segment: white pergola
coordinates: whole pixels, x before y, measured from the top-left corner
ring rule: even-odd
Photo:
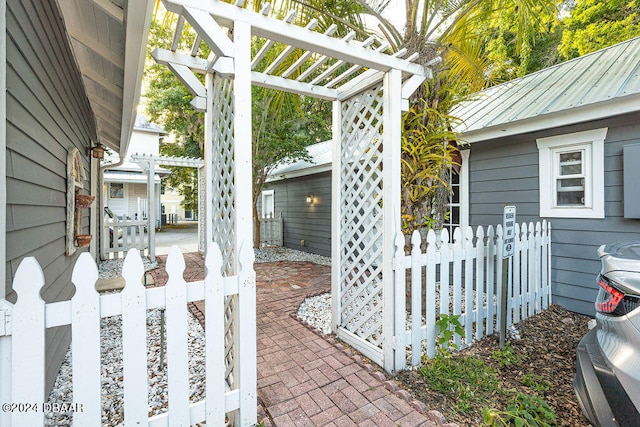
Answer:
[[[404,365],[404,331],[396,331],[396,316],[405,316],[404,306],[396,308],[393,258],[396,251],[404,246],[400,217],[400,190],[401,112],[408,107],[408,98],[431,74],[430,70],[416,63],[417,54],[406,57],[405,51],[387,55],[388,45],[373,38],[358,42],[353,32],[341,38],[333,37],[335,26],[316,33],[316,19],[303,27],[293,24],[295,12],[290,12],[282,19],[272,18],[268,4],[259,14],[244,9],[242,0],[234,5],[215,0],[163,0],[165,8],[179,16],[172,47],[168,50],[156,49],[152,55],[157,62],[168,66],[193,95],[192,106],[205,113],[205,241],[215,241],[222,248],[225,275],[238,274],[241,248],[252,246],[251,86],[255,85],[333,101],[332,254],[332,282],[333,332],[389,371]],[[255,354],[255,329],[234,330],[234,323],[240,317],[255,316],[255,311],[240,313],[232,300],[227,303],[229,323],[226,328],[227,334],[240,333],[239,340],[232,340],[235,354]],[[186,22],[196,30],[197,37],[190,51],[179,52],[177,48]],[[239,381],[255,381],[255,372],[238,374]],[[212,50],[207,57],[200,57],[201,40]],[[246,280],[248,295],[255,294],[255,285]],[[204,85],[195,74],[205,74]],[[262,47],[252,54],[252,45]],[[267,55],[272,48],[277,55]]]
[[[198,168],[198,180],[200,184],[201,171],[204,165],[203,159],[197,158],[166,156],[159,156],[144,154],[133,154],[130,159],[139,165],[145,172],[147,176],[147,197],[149,201],[148,223],[149,237],[149,254],[151,261],[155,261],[155,241],[156,209],[153,205],[155,198],[155,187],[154,183],[155,169],[155,165],[186,167]],[[204,234],[203,221],[199,219],[198,228],[201,243],[199,247],[203,251]],[[203,199],[199,191],[199,204]]]

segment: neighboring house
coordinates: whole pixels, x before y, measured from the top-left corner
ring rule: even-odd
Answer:
[[[598,288],[596,278],[600,265],[596,250],[602,244],[620,241],[640,240],[640,173],[640,37],[622,43],[483,91],[475,100],[462,105],[452,113],[463,119],[463,139],[470,143],[470,149],[465,151],[463,179],[469,186],[461,192],[468,198],[466,213],[471,226],[502,223],[503,205],[513,203],[517,208],[517,222],[547,219],[552,223],[552,301],[574,311],[593,315]]]
[[[184,196],[180,194],[178,190],[170,187],[164,186],[162,191],[163,191],[161,198],[163,216],[169,221],[170,220],[180,221],[185,220],[189,221],[197,219],[197,215],[191,210],[186,210],[182,204]]]
[[[146,220],[149,211],[147,187],[148,176],[145,170],[138,164],[131,160],[131,154],[143,154],[155,156],[159,156],[159,143],[166,133],[161,127],[149,122],[141,115],[137,115],[128,151],[122,164],[104,171],[103,201],[105,206],[118,216],[122,218]],[[160,219],[161,207],[161,178],[171,172],[167,169],[156,166],[154,175],[155,191],[155,200],[153,204],[156,210],[156,218]],[[106,163],[113,163],[114,159],[106,159]]]
[[[448,228],[501,224],[504,204],[516,205],[518,222],[550,221],[552,225],[552,301],[574,311],[593,315],[598,287],[595,279],[601,265],[596,252],[600,244],[640,239],[640,125],[640,37],[608,48],[485,90],[452,113],[465,121],[460,130],[464,140],[471,143],[463,147],[461,173],[452,177],[453,193],[449,201],[450,211]],[[262,213],[272,210],[284,217],[284,246],[330,256],[331,178],[331,143],[325,142],[308,148],[314,163],[300,162],[278,168],[271,174],[259,204]]]
[[[286,247],[331,257],[331,195],[332,141],[326,141],[306,147],[312,162],[300,161],[278,167],[270,174],[258,204],[259,213],[263,216],[283,216],[283,240]],[[452,193],[449,200],[449,214],[445,226],[451,230],[461,225],[460,182],[456,174],[452,178]]]
[[[88,0],[62,1],[0,0],[0,77],[0,238],[4,244],[0,246],[1,267],[4,284],[0,288],[0,297],[15,302],[16,296],[12,286],[17,267],[25,257],[35,257],[43,269],[45,284],[41,296],[47,302],[68,300],[75,292],[71,281],[72,269],[82,249],[77,246],[76,235],[87,234],[94,236],[89,249],[95,257],[100,213],[97,201],[88,209],[74,207],[78,194],[91,194],[100,199],[98,176],[99,161],[92,156],[91,148],[99,144],[124,155],[134,123],[153,1],[115,1],[99,2]],[[47,390],[52,385],[71,338],[70,327],[47,329]]]
[[[278,167],[272,172],[265,186],[258,204],[259,212],[263,217],[283,216],[283,246],[299,250],[331,257],[331,151],[332,141],[326,141],[306,147],[313,162],[300,161]]]

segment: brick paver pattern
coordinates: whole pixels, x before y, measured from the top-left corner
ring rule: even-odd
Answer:
[[[442,426],[446,421],[435,411],[427,412],[423,404],[411,400],[409,394],[368,365],[357,355],[351,354],[332,338],[313,331],[294,316],[299,306],[306,297],[329,291],[331,282],[330,267],[307,262],[283,262],[255,264],[257,284],[257,388],[261,417],[266,426],[273,425],[278,427],[299,426],[360,426],[383,427]],[[187,266],[184,276],[186,281],[203,280],[202,258],[197,254],[186,254],[185,259]],[[166,283],[166,273],[160,268],[152,272],[158,286]],[[204,312],[203,303],[197,302],[190,307],[202,323]],[[162,268],[166,259],[158,257]]]

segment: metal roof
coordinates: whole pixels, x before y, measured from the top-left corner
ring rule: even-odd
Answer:
[[[453,115],[462,119],[463,123],[457,129],[468,142],[472,142],[587,121],[640,110],[640,37],[638,37],[566,62],[479,92],[473,100],[462,103],[452,111]]]
[[[331,170],[332,158],[332,140],[328,140],[323,142],[311,145],[307,147],[307,151],[311,158],[311,162],[301,160],[288,164],[278,165],[269,175],[268,181],[273,181],[300,176],[323,172]]]

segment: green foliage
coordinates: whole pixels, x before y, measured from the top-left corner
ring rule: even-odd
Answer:
[[[563,20],[564,29],[558,50],[565,59],[571,59],[623,41],[640,35],[640,8],[637,0],[577,0],[571,14]]]
[[[505,367],[513,365],[520,365],[522,358],[516,354],[511,346],[509,341],[507,341],[503,349],[498,349],[492,354],[492,358],[502,367]]]
[[[541,397],[534,395],[529,395],[518,392],[510,402],[506,411],[502,411],[487,408],[483,409],[483,417],[484,425],[491,426],[509,426],[513,425],[517,427],[549,427],[557,425],[557,418],[553,411]]]
[[[488,404],[486,397],[496,392],[499,388],[499,381],[498,372],[493,368],[484,364],[480,359],[470,356],[460,356],[448,357],[438,354],[435,358],[428,361],[418,369],[428,382],[430,389],[444,394],[452,399],[454,410],[461,412],[470,412],[474,406]]]
[[[444,355],[449,355],[448,349],[451,348],[457,349],[458,347],[453,340],[457,335],[464,339],[465,333],[463,326],[460,322],[460,315],[455,315],[441,314],[436,322],[436,326],[438,327],[438,334],[436,339],[436,343],[439,351]]]
[[[262,191],[267,174],[280,164],[308,158],[305,146],[331,138],[331,105],[325,101],[254,87],[252,91],[252,112],[253,190],[255,235],[259,239],[259,223],[255,206]],[[167,131],[175,136],[175,142],[161,144],[161,154],[173,156],[202,157],[204,138],[204,115],[193,109],[190,103],[193,97],[167,67],[155,64],[149,53],[154,47],[169,48],[172,41],[172,32],[166,27],[174,23],[169,14],[162,23],[154,20],[151,27],[145,79],[146,112],[153,121],[162,125]],[[167,186],[178,189],[184,197],[184,206],[188,209],[197,210],[197,175],[195,169],[175,167],[166,181]],[[190,47],[195,39],[195,32],[186,24],[180,43],[180,48]],[[279,49],[272,49],[264,60],[271,62],[278,53]],[[281,66],[283,72],[296,57],[291,54]],[[209,50],[207,45],[202,42],[200,55],[207,57]],[[260,49],[256,38],[253,50]]]
[[[408,234],[427,225],[433,228],[439,228],[445,219],[446,205],[438,202],[438,198],[444,193],[448,194],[450,190],[446,177],[451,167],[455,164],[454,155],[458,148],[455,142],[455,135],[450,127],[455,118],[443,114],[436,109],[430,107],[424,102],[414,104],[403,117],[403,123],[404,131],[402,135],[401,172],[402,181],[401,196],[401,206],[403,225],[403,231]]]
[[[544,377],[530,373],[526,373],[521,379],[521,383],[526,386],[533,390],[536,394],[540,395],[544,395],[548,391],[549,391],[551,387],[549,383],[542,378]]]

